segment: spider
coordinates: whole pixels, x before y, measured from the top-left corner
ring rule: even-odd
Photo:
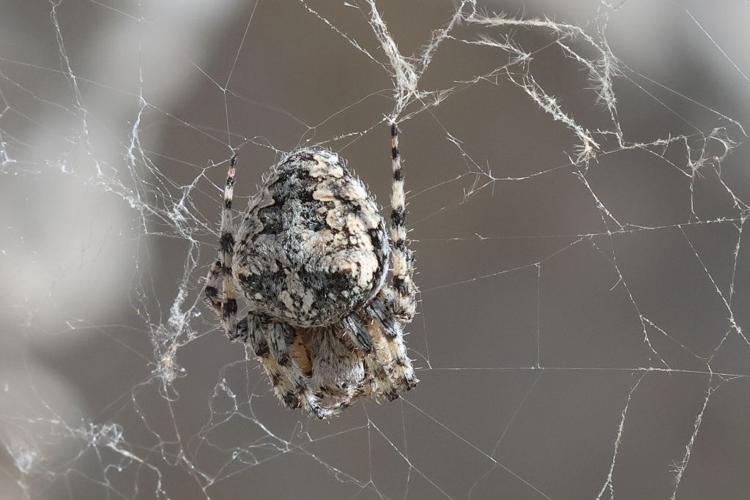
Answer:
[[[359,399],[392,400],[418,383],[406,351],[403,328],[415,315],[417,289],[413,281],[414,260],[406,239],[404,181],[398,144],[398,128],[394,122],[390,127],[393,176],[389,233],[379,208],[363,182],[352,173],[338,154],[319,147],[301,148],[289,154],[265,175],[259,192],[251,198],[238,230],[234,230],[231,210],[236,170],[236,156],[230,162],[223,198],[219,258],[211,267],[205,285],[205,298],[218,315],[227,338],[248,344],[261,364],[278,398],[285,406],[324,419],[337,414]],[[237,292],[243,293],[248,310],[246,316],[238,317]]]

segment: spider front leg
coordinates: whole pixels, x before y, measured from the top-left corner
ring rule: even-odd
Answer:
[[[392,122],[391,127],[391,155],[393,175],[393,180],[391,198],[391,214],[390,237],[392,248],[392,285],[397,295],[389,304],[394,315],[400,320],[406,323],[411,322],[415,313],[417,288],[413,281],[414,265],[413,253],[407,244],[406,213],[406,207],[403,175],[398,140],[398,126]]]
[[[246,319],[237,322],[237,304],[235,299],[231,298],[227,299],[219,287],[225,284],[224,275],[226,271],[220,260],[216,260],[210,269],[206,281],[206,285],[204,289],[204,295],[209,305],[218,315],[226,336],[232,341],[239,339],[244,341],[247,337],[247,323]]]
[[[221,282],[222,266],[221,261],[217,260],[212,265],[206,279],[206,284],[204,288],[204,295],[209,305],[221,317],[222,305],[223,301],[220,297],[220,293],[219,286]]]
[[[242,323],[237,321],[237,306],[235,285],[232,276],[232,264],[234,249],[234,234],[231,211],[236,171],[236,156],[231,156],[225,184],[221,217],[220,236],[219,241],[220,247],[218,260],[214,262],[208,273],[204,294],[210,305],[218,314],[226,335],[231,341],[241,337],[242,333],[239,329]],[[242,327],[247,332],[247,322]],[[221,283],[221,291],[219,287]]]
[[[375,348],[375,358],[390,377],[384,382],[394,384],[398,390],[411,390],[418,382],[406,349],[402,324],[398,319],[394,318],[392,311],[398,308],[399,295],[392,290],[385,288],[366,308],[366,314],[372,319],[371,326]],[[381,383],[384,381],[375,381]]]

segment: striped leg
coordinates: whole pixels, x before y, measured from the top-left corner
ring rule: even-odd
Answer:
[[[390,299],[387,295],[382,293],[367,306],[368,315],[375,320],[371,326],[373,334],[373,343],[376,347],[374,351],[376,360],[386,371],[389,375],[387,382],[394,386],[397,391],[410,390],[418,383],[411,361],[408,357],[407,350],[404,340],[404,332],[400,323],[389,316],[388,312]]]
[[[259,358],[260,363],[271,383],[274,394],[287,408],[294,409],[302,408],[305,412],[318,418],[324,419],[334,414],[335,410],[321,405],[319,395],[313,393],[309,378],[303,374],[295,362],[287,365],[282,365],[272,356]]]
[[[356,313],[352,313],[341,321],[341,326],[343,330],[343,335],[354,348],[356,350],[362,351],[365,353],[371,353],[373,348],[371,336],[367,329],[367,325],[362,320]]]
[[[237,341],[248,342],[248,331],[253,332],[252,326],[247,323],[252,318],[246,317],[239,321],[226,322],[222,313],[225,309],[225,303],[221,296],[220,289],[224,274],[222,265],[220,260],[216,260],[210,269],[206,281],[206,285],[204,289],[204,295],[209,305],[220,317],[221,323],[226,335],[230,341]]]
[[[204,294],[208,303],[215,312],[220,316],[222,311],[223,303],[221,296],[220,289],[222,277],[222,264],[220,260],[216,260],[210,268],[206,281],[206,285],[204,289]]]
[[[232,276],[232,264],[234,245],[234,234],[231,211],[236,171],[235,166],[237,157],[233,156],[230,163],[225,185],[221,218],[219,259],[214,263],[209,272],[204,292],[207,300],[211,306],[219,315],[226,334],[231,339],[238,338],[238,326],[236,292]],[[221,292],[219,288],[219,281],[221,281]],[[247,330],[246,322],[243,329]]]
[[[414,261],[412,251],[408,248],[406,240],[407,232],[405,224],[406,212],[404,185],[404,180],[398,143],[398,126],[392,122],[391,127],[391,153],[393,176],[391,199],[391,219],[390,236],[392,248],[392,285],[396,292],[393,312],[401,320],[407,323],[411,321],[415,313],[417,288],[413,282]]]
[[[287,407],[291,409],[301,408],[307,413],[321,419],[327,418],[333,414],[335,409],[325,406],[320,399],[325,396],[313,386],[311,378],[313,373],[312,362],[307,352],[301,337],[294,332],[290,327],[270,321],[260,321],[255,323],[259,326],[259,336],[265,338],[268,345],[265,353],[257,357],[271,383],[273,391],[279,400]]]

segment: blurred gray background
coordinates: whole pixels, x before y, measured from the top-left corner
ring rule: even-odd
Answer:
[[[479,15],[503,12],[528,24],[496,27],[458,22],[418,84],[422,92],[452,89],[437,103],[432,93],[402,113],[402,145],[422,300],[407,341],[422,383],[401,402],[357,405],[332,422],[316,422],[280,407],[253,358],[223,337],[199,296],[207,266],[215,254],[221,184],[234,147],[240,161],[236,206],[242,207],[265,171],[283,152],[305,143],[320,143],[340,152],[383,202],[388,199],[390,172],[385,116],[394,109],[390,65],[369,23],[370,7],[365,1],[220,1],[0,0],[0,494],[0,499],[298,498],[747,499],[750,480],[750,240],[745,229],[750,191],[746,136],[750,89],[746,1],[497,1],[480,3]],[[378,10],[402,54],[416,56],[459,7],[454,1],[377,1]],[[533,78],[568,118],[588,131],[599,147],[591,161],[576,161],[580,139],[517,85]],[[617,107],[614,117],[599,97],[587,63],[603,72],[601,49],[620,62],[611,87]],[[533,56],[526,66],[513,61],[496,43],[510,42]]]

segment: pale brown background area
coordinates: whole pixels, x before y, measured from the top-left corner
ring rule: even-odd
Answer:
[[[63,52],[48,1],[0,0],[0,264],[0,498],[67,499],[172,498],[595,499],[607,480],[624,407],[629,402],[611,478],[617,499],[670,499],[675,476],[710,388],[711,392],[677,494],[680,500],[748,498],[750,485],[750,346],[733,330],[715,352],[732,323],[750,333],[750,242],[745,231],[734,263],[740,213],[728,193],[750,201],[747,145],[732,119],[748,124],[748,3],[629,0],[610,12],[605,34],[612,50],[630,69],[615,81],[620,125],[631,142],[693,133],[692,148],[715,127],[725,126],[738,145],[721,163],[722,184],[709,164],[689,183],[685,147],[655,155],[643,149],[617,150],[590,163],[586,178],[600,201],[621,223],[654,228],[609,235],[595,201],[569,165],[577,139],[504,78],[476,83],[402,124],[402,143],[422,304],[407,340],[422,383],[400,403],[357,405],[335,421],[320,423],[286,410],[272,397],[256,363],[222,337],[199,295],[207,265],[213,257],[225,164],[233,146],[239,148],[238,207],[278,155],[307,141],[337,149],[384,203],[389,198],[388,129],[377,123],[392,109],[388,74],[295,1],[169,1],[135,3],[65,0],[55,10]],[[612,127],[581,66],[553,46],[536,52],[531,73],[574,119],[591,130]],[[402,53],[413,53],[452,15],[452,1],[378,1],[381,12]],[[440,49],[420,88],[445,88],[505,64],[505,53],[447,41]],[[595,34],[601,6],[594,1],[484,2],[484,9],[575,24]],[[306,2],[382,62],[386,60],[362,12],[339,2]],[[178,377],[170,387],[154,376],[169,339],[177,335]],[[547,31],[493,31],[532,51],[555,40]],[[469,157],[498,177],[537,177],[484,184],[446,135],[458,138]],[[638,370],[664,366],[646,346],[639,314],[649,319],[648,338],[672,370]],[[713,355],[712,371],[735,376],[709,376],[704,359]],[[173,309],[183,282],[186,299]],[[148,104],[139,115],[139,91]],[[474,39],[463,26],[456,34]]]

